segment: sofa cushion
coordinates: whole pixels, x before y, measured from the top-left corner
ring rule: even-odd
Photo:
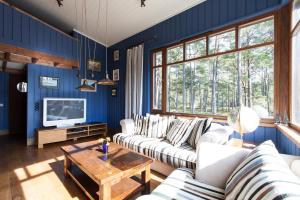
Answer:
[[[176,168],[183,167],[192,169],[196,169],[196,154],[195,150],[189,144],[185,143],[179,147],[175,147],[166,140],[155,138],[148,138],[142,135],[128,135],[123,133],[114,135],[113,140],[116,143],[122,146],[130,149],[147,156],[159,161],[170,165]]]
[[[148,134],[148,130],[149,116],[144,116],[136,114],[135,114],[133,118],[134,122],[134,128],[135,126],[134,134],[139,135],[146,135]]]
[[[171,126],[167,133],[167,135],[166,137],[169,142],[176,147],[182,146],[180,145],[184,143],[188,140],[188,139],[197,121],[196,117],[195,119],[178,119],[173,121]]]
[[[224,126],[220,124],[215,123],[211,123],[211,125],[208,131],[200,137],[199,141],[197,141],[197,146],[199,143],[208,142],[217,144],[221,144],[222,145],[227,143],[231,134],[233,133],[233,129],[232,128],[228,126]]]
[[[173,115],[169,116],[151,115],[150,115],[148,133],[148,137],[155,138],[162,138],[166,137],[167,131],[169,129],[170,125],[175,118]]]
[[[204,200],[208,199],[212,200],[215,199],[220,200],[225,198],[223,189],[218,188],[202,183],[198,181],[193,178],[193,171],[188,169],[180,168],[171,173],[163,182],[163,183],[158,186],[150,195],[143,196],[137,199],[139,200],[156,199],[174,200],[172,199],[187,199]]]
[[[205,119],[201,119],[195,118],[196,122],[189,137],[188,142],[192,147],[196,148],[197,144],[200,139],[200,137],[208,131],[210,127],[213,120],[212,118]]]
[[[274,145],[271,141],[267,141],[253,150],[249,154],[244,161],[240,163],[236,169],[232,173],[227,182],[225,191],[226,195],[226,199],[286,199],[291,197],[295,199],[300,198],[300,180],[292,173],[287,164],[282,158],[279,154]]]
[[[250,150],[246,149],[233,147],[224,145],[209,143],[210,142],[205,142],[198,145],[197,150],[197,160],[196,165],[195,178],[200,181],[213,186],[221,188],[225,188],[227,180],[231,174],[235,169],[245,158],[249,154]],[[220,166],[222,169],[220,172]],[[227,166],[225,167],[222,168],[222,166]]]

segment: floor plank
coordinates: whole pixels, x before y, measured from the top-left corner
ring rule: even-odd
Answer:
[[[0,136],[0,199],[3,200],[35,200],[47,199],[51,200],[84,199],[88,199],[85,195],[75,183],[69,178],[64,178],[63,167],[63,154],[59,147],[63,145],[82,142],[95,139],[95,137],[76,141],[69,141],[61,143],[45,145],[44,149],[39,149],[36,147],[28,147],[25,145],[25,141],[15,136],[5,135],[7,136]],[[152,172],[151,177],[151,190],[158,186],[165,177],[155,172]],[[134,196],[133,200],[138,196]]]

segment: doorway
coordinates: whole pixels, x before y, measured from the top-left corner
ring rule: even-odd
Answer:
[[[26,82],[26,73],[24,73],[26,72],[22,73],[12,74],[14,73],[9,74],[9,88],[8,97],[9,103],[8,107],[9,107],[8,111],[9,119],[9,133],[14,135],[19,136],[23,139],[27,138],[26,137],[27,127],[27,92],[22,92],[17,89],[17,86],[19,83]]]

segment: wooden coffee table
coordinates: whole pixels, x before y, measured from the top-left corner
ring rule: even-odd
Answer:
[[[109,150],[107,155],[103,154],[99,149],[98,142],[94,141],[81,143],[61,147],[65,155],[64,166],[64,172],[66,177],[71,177],[85,193],[90,199],[100,199],[104,200],[115,199],[122,199],[130,197],[141,191],[145,194],[150,193],[150,166],[153,161],[151,159],[131,151],[113,143],[109,144]],[[97,184],[97,195],[91,193],[80,179],[75,176],[74,168],[76,168],[91,179]],[[141,173],[141,180],[134,180],[133,178],[138,179],[134,176]]]

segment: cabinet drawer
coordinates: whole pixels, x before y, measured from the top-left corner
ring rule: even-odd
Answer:
[[[56,130],[54,131],[41,131],[38,133],[38,137],[39,143],[45,144],[47,143],[56,142],[65,141],[67,138],[66,130]]]

